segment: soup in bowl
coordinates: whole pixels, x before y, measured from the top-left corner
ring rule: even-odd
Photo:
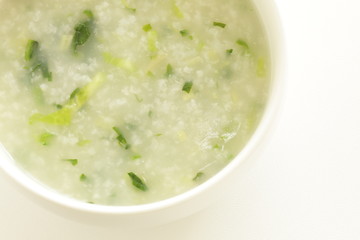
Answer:
[[[0,4],[0,34],[3,40],[0,46],[0,73],[2,77],[0,92],[0,118],[1,168],[32,198],[68,217],[90,221],[141,225],[165,222],[188,215],[204,206],[217,195],[243,160],[251,157],[253,152],[257,152],[259,143],[263,140],[273,118],[279,95],[281,60],[281,37],[275,7],[268,1],[231,0],[191,1],[152,1],[84,0],[75,2],[70,0],[2,0]]]

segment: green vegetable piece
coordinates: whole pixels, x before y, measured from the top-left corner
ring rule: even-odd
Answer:
[[[215,144],[213,147],[213,149],[221,149],[221,146],[219,144]]]
[[[62,109],[64,107],[60,104],[54,104],[54,106],[58,109]]]
[[[257,64],[256,73],[258,77],[265,77],[266,75],[266,67],[265,60],[263,58],[259,58],[257,62]]]
[[[76,54],[79,46],[81,46],[85,44],[89,38],[91,34],[93,26],[93,21],[94,17],[93,13],[89,10],[85,10],[83,13],[88,17],[88,20],[86,20],[76,25],[74,29],[75,31],[72,41],[72,47],[74,54]]]
[[[140,190],[143,191],[147,191],[148,189],[147,185],[134,173],[133,172],[129,172],[128,175],[131,178],[133,186],[134,186]]]
[[[136,13],[136,8],[134,8],[130,7],[127,1],[125,0],[121,0],[123,5],[124,5],[126,9],[133,13]]]
[[[225,26],[227,25],[221,22],[213,22],[213,25],[217,27],[223,28],[227,27]]]
[[[226,52],[227,55],[231,55],[233,53],[233,49],[227,49]]]
[[[73,112],[73,110],[69,108],[65,107],[63,108],[50,114],[46,115],[38,113],[34,114],[30,117],[29,122],[31,124],[38,122],[41,122],[53,125],[68,125],[71,123]]]
[[[174,71],[173,72],[173,68],[171,64],[168,64],[166,68],[166,71],[165,76],[168,78],[173,75]]]
[[[71,123],[74,112],[75,114],[82,107],[100,86],[103,82],[105,78],[104,78],[103,74],[100,73],[95,76],[93,81],[89,83],[82,88],[76,92],[62,108],[55,112],[46,115],[38,113],[35,114],[30,117],[29,122],[31,124],[38,122],[41,122],[54,125],[68,125]]]
[[[124,147],[124,149],[129,149],[130,147],[130,145],[128,144],[126,139],[119,128],[117,127],[113,127],[113,129],[117,134],[118,136],[115,138],[117,139],[120,146]]]
[[[74,99],[77,94],[79,93],[80,89],[81,88],[77,88],[71,93],[70,98],[70,100]]]
[[[146,32],[148,32],[153,29],[152,28],[151,24],[147,24],[145,25],[144,25],[142,29]]]
[[[184,29],[180,31],[179,31],[182,37],[187,37],[191,40],[194,38],[191,36],[189,31],[185,29]]]
[[[157,55],[153,53],[155,53],[159,50],[158,49],[156,44],[157,42],[157,32],[155,30],[151,30],[149,31],[148,32],[148,48],[150,52],[151,52],[155,55]]]
[[[120,68],[126,70],[130,72],[134,72],[135,70],[135,68],[133,64],[129,60],[121,58],[118,58],[113,56],[109,53],[103,53],[103,57],[105,61],[106,62],[110,64]]]
[[[52,140],[55,136],[54,134],[46,132],[46,133],[41,134],[38,139],[41,144],[45,146],[49,145]]]
[[[89,178],[84,174],[81,174],[79,180],[80,178],[80,181],[84,182],[85,181]]]
[[[173,12],[176,17],[181,19],[185,17],[184,16],[182,12],[176,4],[174,1],[173,8]]]
[[[183,86],[182,91],[184,91],[188,93],[190,93],[191,89],[192,89],[193,83],[189,81],[190,82],[186,82]]]
[[[204,173],[202,172],[198,172],[192,180],[194,181],[198,181],[201,180],[201,179],[204,175]]]
[[[136,160],[141,158],[143,156],[139,155],[134,155],[133,157],[132,155],[132,160]]]
[[[83,13],[90,19],[94,19],[94,16],[91,10],[84,10]]]
[[[76,144],[81,147],[86,145],[92,142],[91,141],[91,140],[81,140]]]
[[[63,160],[70,163],[74,166],[76,166],[78,163],[78,159],[65,159]],[[81,174],[85,176],[85,178],[87,177],[83,174]]]
[[[140,97],[136,94],[134,94],[135,97],[138,102],[141,103],[143,100],[144,99]]]
[[[39,42],[38,42],[34,40],[29,40],[26,47],[25,54],[25,60],[29,62],[30,62],[30,66],[26,67],[31,70],[30,71],[31,73],[34,72],[39,69],[42,73],[42,76],[50,81],[52,81],[52,74],[49,70],[48,65],[46,60],[41,57],[39,46]]]
[[[33,40],[28,40],[28,42],[26,46],[25,56],[25,60],[28,61],[30,61],[33,57],[35,55],[33,54],[37,52],[39,47],[39,43],[37,41]]]
[[[243,51],[243,53],[247,54],[247,52],[248,54],[250,49],[247,43],[243,40],[240,39],[236,41],[236,45],[237,44],[242,47]]]
[[[185,29],[183,30],[181,30],[180,33],[183,37],[185,37],[189,36],[189,31]]]

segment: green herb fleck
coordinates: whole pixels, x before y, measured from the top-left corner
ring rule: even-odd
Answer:
[[[85,181],[89,178],[84,174],[81,174],[80,177],[80,181],[84,182]]]
[[[180,31],[181,36],[184,37],[188,37],[191,41],[193,38],[190,34],[188,30],[184,29]]]
[[[219,22],[213,22],[213,25],[217,27],[225,28],[226,26],[226,24]]]
[[[121,0],[126,9],[133,13],[136,13],[136,8],[134,8],[130,7],[127,1],[125,0]]]
[[[266,66],[264,58],[259,58],[257,62],[257,64],[256,73],[258,77],[265,77],[266,75]]]
[[[136,94],[134,94],[135,97],[138,102],[141,103],[143,100],[144,99],[140,97]]]
[[[92,140],[82,140],[78,141],[77,145],[81,147],[86,145],[92,142],[90,141]]]
[[[148,113],[148,117],[151,118],[152,118],[153,114],[154,113],[150,110]]]
[[[139,155],[134,155],[133,157],[132,155],[132,160],[136,160],[141,158],[143,156]]]
[[[45,146],[49,145],[52,140],[55,136],[55,135],[47,132],[42,134],[38,137],[40,138],[38,139],[41,144]]]
[[[72,41],[72,48],[74,53],[76,54],[79,46],[81,46],[85,44],[89,38],[91,34],[93,26],[93,21],[94,17],[93,13],[89,10],[85,10],[83,13],[88,17],[88,19],[76,25],[74,29],[75,31]]]
[[[148,31],[148,48],[151,53],[152,53],[151,57],[153,58],[156,57],[158,49],[157,44],[156,44],[158,40],[157,32],[155,30],[152,30]]]
[[[83,12],[88,18],[93,19],[94,17],[94,16],[91,10],[84,10]]]
[[[152,31],[152,27],[151,24],[147,24],[145,25],[144,25],[142,29],[146,32],[150,31],[151,29]]]
[[[64,107],[60,104],[55,104],[54,106],[58,109],[62,109]]]
[[[176,17],[180,18],[181,19],[184,17],[183,13],[181,11],[178,6],[177,6],[175,2],[174,1],[173,7],[173,11]]]
[[[156,137],[162,136],[164,134],[160,133],[155,134]]]
[[[213,147],[213,149],[221,149],[221,146],[219,144],[215,144]]]
[[[239,39],[236,41],[236,45],[237,44],[242,47],[243,51],[243,53],[247,54],[248,52],[249,54],[249,49],[250,51],[248,44],[243,40]]]
[[[77,94],[79,93],[80,89],[81,88],[76,88],[70,95],[70,100],[74,99]]]
[[[201,179],[204,175],[204,173],[202,172],[198,172],[192,180],[194,181],[198,181],[201,180]]]
[[[134,173],[133,172],[129,172],[128,175],[131,178],[133,186],[134,186],[142,191],[147,191],[148,189],[148,188],[144,182]]]
[[[63,160],[70,163],[74,166],[76,166],[78,163],[78,159],[65,159]],[[86,178],[86,177],[84,174],[85,178]],[[81,177],[80,178],[81,180]]]
[[[117,134],[118,136],[115,138],[117,139],[120,146],[124,147],[124,149],[129,149],[130,147],[130,146],[127,142],[127,141],[121,131],[118,127],[113,127],[113,129]]]
[[[34,40],[29,40],[26,47],[25,54],[25,61],[30,62],[30,66],[25,67],[30,70],[31,74],[32,73],[39,69],[42,73],[42,76],[50,81],[52,81],[52,74],[49,70],[47,62],[41,55],[40,52],[40,43]]]
[[[173,68],[171,64],[168,64],[166,68],[166,71],[165,76],[168,78],[173,75],[174,71],[173,72]]]
[[[231,55],[233,53],[233,49],[227,49],[226,52],[227,55]]]
[[[28,40],[28,42],[26,48],[25,55],[25,59],[26,61],[30,61],[34,55],[34,53],[38,50],[39,46],[39,43],[37,41],[33,40]]]
[[[189,81],[190,82],[186,82],[183,86],[182,91],[184,91],[188,93],[190,93],[191,89],[192,89],[193,83]]]

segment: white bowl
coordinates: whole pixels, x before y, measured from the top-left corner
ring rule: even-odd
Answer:
[[[237,170],[241,169],[241,163],[248,159],[254,158],[256,154],[260,152],[262,143],[267,139],[268,133],[273,125],[279,103],[280,91],[283,85],[283,77],[285,69],[284,62],[284,45],[280,19],[275,5],[274,0],[252,0],[257,8],[266,30],[270,46],[272,69],[272,82],[270,95],[268,104],[263,117],[257,129],[250,140],[245,147],[232,162],[213,177],[201,185],[187,192],[169,199],[149,204],[134,206],[106,206],[87,204],[65,196],[58,193],[44,186],[19,168],[16,163],[3,147],[0,144],[0,166],[9,181],[30,199],[66,218],[92,224],[111,225],[131,227],[153,226],[172,221],[187,216],[200,210],[207,206],[225,192],[233,190],[232,182],[236,175]]]

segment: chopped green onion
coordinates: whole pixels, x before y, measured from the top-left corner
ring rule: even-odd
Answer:
[[[76,166],[78,163],[78,159],[64,159],[64,161],[66,161],[70,163],[74,166]]]
[[[188,93],[190,93],[191,89],[192,89],[193,83],[189,81],[190,82],[186,82],[183,86],[182,91],[184,91]]]
[[[140,190],[143,191],[147,191],[148,189],[147,185],[144,183],[142,179],[138,177],[135,173],[131,172],[130,173],[129,171],[128,176],[131,178],[133,186],[134,186]]]
[[[80,181],[84,182],[85,181],[89,178],[84,174],[81,174],[80,177]]]
[[[37,41],[33,40],[28,40],[28,42],[26,48],[25,55],[25,59],[26,61],[30,61],[38,49],[39,47],[39,43]]]
[[[55,136],[54,134],[46,132],[46,133],[41,134],[39,137],[39,139],[38,139],[41,144],[45,146],[49,145],[52,140]]]
[[[213,25],[218,27],[225,28],[226,26],[226,24],[219,22],[213,22]]]
[[[165,75],[168,79],[172,74],[173,76],[174,70],[173,72],[173,68],[171,64],[168,64],[166,68],[166,72]]]
[[[75,31],[72,41],[72,44],[73,52],[76,54],[79,47],[85,44],[89,38],[91,34],[93,26],[93,21],[94,17],[93,13],[89,10],[85,10],[83,13],[88,17],[88,19],[76,25],[74,29]]]
[[[145,25],[144,25],[142,29],[146,32],[150,31],[151,29],[152,31],[152,27],[151,24],[147,24]]]
[[[117,134],[118,136],[115,138],[117,139],[120,146],[124,147],[124,149],[129,149],[130,147],[130,145],[128,144],[126,139],[119,128],[117,127],[113,127],[113,129]]]
[[[202,172],[198,172],[192,180],[195,181],[199,181],[204,175],[204,173]]]

